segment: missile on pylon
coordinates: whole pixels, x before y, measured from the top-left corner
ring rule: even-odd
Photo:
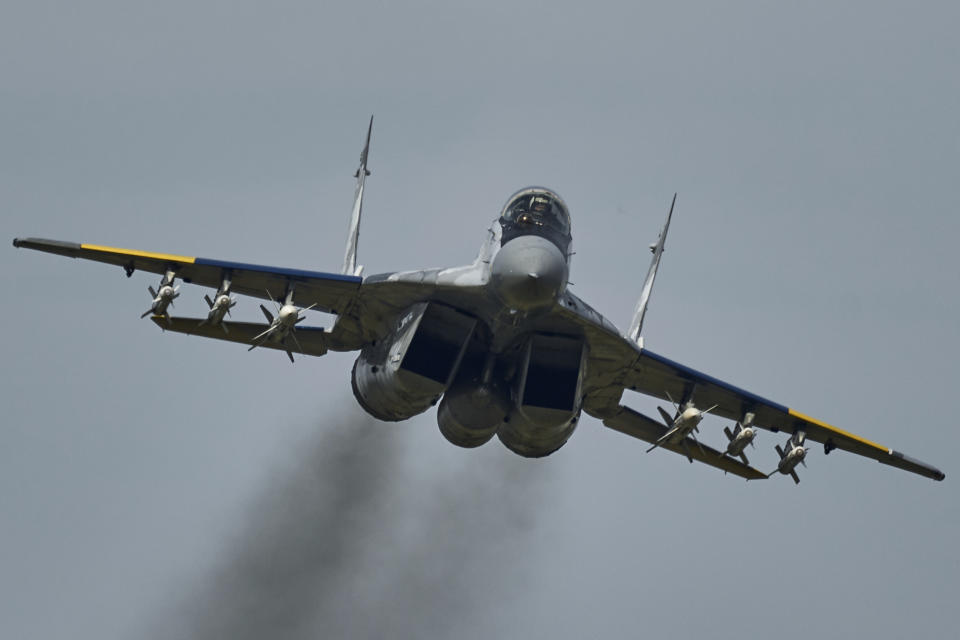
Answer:
[[[299,350],[303,351],[295,334],[295,328],[296,324],[307,318],[299,313],[313,308],[317,303],[312,304],[304,309],[299,308],[293,304],[293,291],[289,290],[283,306],[275,302],[268,290],[267,294],[270,299],[277,307],[277,313],[275,317],[262,303],[260,307],[269,324],[265,330],[253,338],[249,351],[269,340],[287,347],[287,338],[292,340]],[[286,352],[291,362],[295,362],[291,351],[288,347]]]
[[[755,446],[753,442],[756,435],[756,430],[751,426],[755,415],[752,413],[746,413],[743,419],[736,424],[734,431],[730,431],[729,427],[724,427],[724,432],[727,437],[729,442],[725,452],[724,453],[733,457],[739,456],[745,464],[750,465],[744,451],[747,445]]]
[[[205,293],[204,298],[207,303],[209,310],[207,318],[199,323],[198,327],[207,324],[214,326],[220,326],[227,335],[229,331],[223,321],[226,315],[230,314],[230,310],[237,304],[237,300],[230,295],[230,280],[225,278],[213,300]]]
[[[780,458],[777,469],[769,473],[767,477],[778,471],[785,475],[790,475],[796,484],[799,484],[799,478],[795,469],[798,464],[806,465],[804,460],[808,449],[803,446],[805,438],[805,433],[801,431],[797,431],[788,440],[783,449],[777,444],[775,448]]]
[[[692,400],[688,399],[683,408],[675,404],[676,413],[673,417],[661,407],[657,407],[668,429],[647,451],[648,453],[666,443],[682,446],[688,459],[692,464],[693,458],[688,449],[686,440],[689,436],[704,454],[703,448],[696,437],[695,432],[699,432],[699,425],[705,415],[715,409],[718,405],[702,411],[696,408]],[[667,392],[668,398],[672,399]]]
[[[175,272],[169,269],[164,276],[159,286],[159,289],[155,291],[150,285],[147,289],[153,298],[151,307],[141,315],[141,318],[151,315],[163,316],[169,319],[167,311],[168,307],[172,305],[174,299],[179,296],[179,285],[174,286]]]

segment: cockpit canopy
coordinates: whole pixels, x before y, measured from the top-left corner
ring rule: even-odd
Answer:
[[[501,213],[500,222],[502,229],[502,242],[506,243],[512,238],[522,235],[539,235],[551,240],[566,253],[570,244],[571,236],[571,224],[569,212],[563,200],[555,193],[547,189],[538,187],[530,187],[517,192],[511,196]]]

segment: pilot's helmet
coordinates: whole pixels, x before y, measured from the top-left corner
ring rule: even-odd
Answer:
[[[529,210],[533,213],[544,215],[550,213],[552,205],[550,198],[542,194],[536,194],[531,196]]]
[[[553,206],[550,198],[543,194],[533,194],[528,197],[523,198],[519,200],[514,210],[515,213],[514,218],[516,222],[522,225],[543,226],[554,226]]]

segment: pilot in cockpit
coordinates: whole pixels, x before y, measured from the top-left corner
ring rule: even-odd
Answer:
[[[502,242],[506,242],[520,235],[538,235],[549,239],[566,253],[570,243],[570,216],[565,204],[557,195],[545,189],[535,188],[527,188],[513,195],[502,212],[500,221],[503,229]]]

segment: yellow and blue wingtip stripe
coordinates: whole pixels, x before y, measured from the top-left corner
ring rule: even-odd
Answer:
[[[871,457],[884,464],[904,469],[938,481],[945,480],[945,474],[936,467],[913,458],[891,448],[886,447],[803,414],[790,408],[787,413],[792,417],[812,426],[819,428],[843,438],[848,439],[875,450],[876,454],[872,456],[867,453],[850,449],[856,452]],[[842,448],[848,448],[840,444]]]
[[[816,426],[866,445],[888,453],[892,452],[889,448],[863,438],[854,434],[837,428],[829,424],[811,417],[792,409],[788,409],[789,415],[802,421]]]
[[[80,243],[29,237],[27,238],[14,238],[13,245],[18,248],[26,248],[69,257],[87,259],[160,273],[171,266],[210,268],[218,271],[225,270],[236,272],[253,272],[284,278],[305,281],[342,282],[348,285],[360,285],[364,279],[358,276],[261,265],[174,254],[127,249],[89,243]],[[208,285],[215,286],[219,283],[220,273],[209,278]],[[191,272],[190,278],[196,281],[202,272]]]
[[[196,261],[196,257],[191,257],[178,255],[127,249],[112,247],[83,243],[80,243],[80,248],[84,250],[115,254],[173,262],[188,264],[192,264]]]

